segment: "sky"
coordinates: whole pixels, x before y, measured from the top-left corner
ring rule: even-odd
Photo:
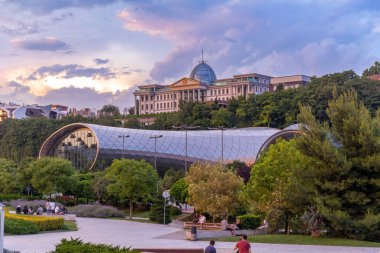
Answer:
[[[191,69],[199,62],[203,48],[205,61],[214,69],[218,79],[244,73],[258,73],[274,76],[301,74],[316,76],[352,69],[358,74],[380,59],[380,1],[374,0],[216,0],[26,0],[0,0],[0,101],[24,104],[61,104],[79,108],[99,108],[105,104],[113,104],[126,109],[134,104],[133,92],[139,85],[155,83],[168,84],[190,74]]]

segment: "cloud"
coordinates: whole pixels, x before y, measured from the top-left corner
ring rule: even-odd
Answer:
[[[188,1],[175,4],[171,0],[164,2],[151,2],[147,4],[136,2],[131,3],[127,8],[118,13],[118,17],[123,23],[127,30],[147,34],[151,36],[163,38],[174,45],[173,49],[162,58],[157,60],[150,72],[152,78],[161,82],[189,75],[191,68],[199,61],[201,48],[205,49],[205,58],[214,69],[218,78],[229,77],[242,71],[268,71],[262,74],[281,75],[286,75],[298,73],[305,73],[317,75],[354,68],[358,71],[369,65],[379,51],[379,46],[375,46],[375,41],[380,43],[380,39],[377,35],[380,11],[380,4],[373,5],[373,1],[262,1],[238,1],[234,0],[206,1]],[[367,47],[369,42],[373,43],[371,50]]]
[[[67,52],[69,51],[71,47],[67,44],[53,37],[45,37],[47,38],[37,39],[22,39],[20,38],[11,40],[11,44],[16,48],[21,49],[31,50],[42,51],[63,51]]]
[[[109,59],[103,59],[98,58],[94,59],[94,62],[98,65],[107,64],[109,61]]]
[[[19,7],[37,14],[48,14],[57,10],[68,8],[91,8],[95,6],[108,5],[117,2],[117,0],[61,0],[57,1],[53,0],[32,0],[34,1],[28,0],[4,0],[5,3]]]
[[[9,21],[7,21],[9,20],[1,22],[4,23],[0,25],[0,33],[3,33],[12,36],[26,35],[31,34],[35,34],[39,32],[40,28],[38,24],[34,22],[26,23],[22,21],[15,21],[17,20]]]
[[[116,78],[118,73],[114,72],[110,69],[105,67],[96,68],[86,67],[76,64],[72,64],[64,65],[56,64],[51,66],[43,66],[39,68],[32,73],[28,77],[24,78],[29,81],[40,80],[38,79],[43,79],[49,76],[55,76],[61,78],[68,79],[78,77],[85,77],[95,79],[102,79],[106,80]]]

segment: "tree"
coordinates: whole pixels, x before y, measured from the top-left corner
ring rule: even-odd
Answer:
[[[297,150],[295,140],[287,141],[281,139],[274,144],[270,146],[268,151],[253,165],[249,181],[245,188],[244,196],[251,208],[255,211],[263,212],[270,216],[275,213],[279,213],[284,219],[285,231],[289,232],[289,220],[292,215],[299,214],[303,211],[306,206],[313,201],[312,196],[312,188],[308,178],[304,172],[309,163],[308,159],[301,152]]]
[[[231,214],[237,208],[236,204],[243,184],[242,179],[229,170],[223,169],[220,164],[208,163],[196,163],[192,164],[186,177],[185,180],[188,185],[188,191],[191,202],[197,210],[203,211],[208,213],[213,217],[214,221],[216,217]]]
[[[327,111],[329,122],[319,123],[311,112],[311,108],[306,106],[301,107],[300,120],[308,126],[303,129],[304,133],[297,142],[302,153],[313,158],[316,162],[310,164],[309,169],[314,181],[316,195],[315,200],[317,209],[327,220],[332,232],[336,234],[354,238],[371,240],[377,236],[375,240],[379,241],[380,235],[380,203],[379,199],[380,185],[380,113],[372,118],[368,109],[359,101],[355,92],[345,92],[340,96],[334,95],[334,99],[330,101]]]
[[[94,192],[92,188],[93,182],[95,177],[93,173],[84,173],[86,174],[80,173],[82,174],[78,174],[74,175],[74,177],[77,183],[74,190],[75,195],[77,198],[78,199],[80,197],[85,198],[88,205],[89,199],[94,197]]]
[[[119,107],[115,106],[116,105],[106,104],[108,105],[104,105],[100,111],[107,114],[111,114],[111,116],[119,116],[120,114],[120,112]]]
[[[147,162],[143,160],[138,161],[129,159],[116,159],[112,162],[111,166],[106,169],[106,173],[105,177],[110,180],[110,184],[106,187],[109,194],[113,194],[121,199],[129,199],[130,219],[132,219],[133,206],[133,202],[138,200],[140,198],[144,198],[156,192],[156,187],[158,180],[158,176],[156,172],[151,165]]]
[[[171,186],[170,190],[170,194],[172,198],[176,201],[178,201],[181,203],[187,203],[188,191],[188,186],[184,178],[183,178],[181,179],[180,179]]]
[[[221,108],[221,109],[214,111],[211,112],[212,117],[211,121],[211,125],[215,127],[222,126],[228,127],[232,127],[234,124],[234,116],[229,110],[225,108]]]
[[[0,159],[0,183],[1,187],[0,188],[0,192],[1,194],[5,194],[16,193],[20,191],[20,187],[17,183],[17,180],[15,180],[17,176],[17,165],[14,161],[4,159]]]
[[[364,77],[368,77],[368,76],[380,74],[380,62],[376,61],[371,67],[364,70],[362,76]]]
[[[166,171],[162,181],[162,188],[165,190],[170,189],[172,185],[180,179],[184,177],[184,171],[182,170],[176,170],[172,168],[170,168],[170,169]]]
[[[64,193],[74,187],[76,182],[73,177],[75,170],[70,161],[64,159],[58,158],[46,157],[35,161],[31,163],[29,167],[32,171],[32,179],[31,181],[34,188],[39,192],[51,196],[51,194],[59,192]]]
[[[98,204],[102,202],[102,200],[107,193],[107,187],[110,182],[110,180],[105,177],[105,173],[104,171],[94,172],[94,179],[93,179],[91,187],[96,196]]]
[[[124,127],[128,128],[137,129],[142,128],[142,126],[138,119],[136,118],[128,118],[124,124]]]
[[[166,199],[165,199],[161,196],[155,196],[157,197],[153,200],[153,204],[151,207],[149,215],[149,218],[151,221],[163,224],[169,224],[171,221],[170,210],[170,206],[166,204]],[[165,223],[164,220],[164,213],[165,215]],[[164,210],[164,206],[165,204],[165,209],[167,210]]]
[[[249,180],[251,172],[251,167],[249,166],[245,163],[241,161],[236,160],[231,163],[229,163],[225,166],[229,169],[242,178],[245,185]]]

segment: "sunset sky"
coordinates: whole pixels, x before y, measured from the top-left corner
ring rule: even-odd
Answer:
[[[133,102],[132,93],[137,85],[152,83],[168,84],[184,76],[188,76],[199,60],[202,48],[208,65],[213,67],[218,78],[230,77],[235,74],[254,72],[273,76],[299,74],[318,75],[352,69],[359,75],[375,61],[380,59],[380,1],[340,0],[253,0],[249,1],[195,0],[140,0],[0,0],[0,102],[51,104],[64,104],[69,106],[98,108],[107,103],[115,104],[122,108],[131,106]]]

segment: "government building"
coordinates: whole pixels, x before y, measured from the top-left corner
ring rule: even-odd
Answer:
[[[242,97],[246,98],[250,95],[276,91],[281,85],[283,89],[302,87],[307,85],[310,81],[310,76],[298,75],[278,77],[273,77],[256,73],[235,75],[231,78],[221,79],[217,79],[214,70],[202,58],[201,62],[193,68],[189,77],[184,77],[170,85],[163,85],[155,84],[138,86],[139,89],[134,92],[135,102],[135,114],[154,114],[168,112],[174,112],[179,110],[179,103],[182,99],[183,101],[216,102],[222,106],[226,106],[229,99],[233,98]]]

